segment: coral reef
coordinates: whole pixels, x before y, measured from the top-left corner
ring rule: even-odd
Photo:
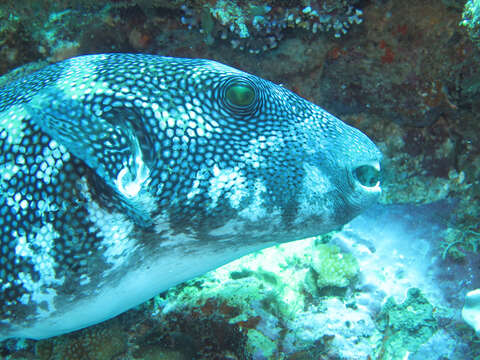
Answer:
[[[330,356],[334,358],[345,359],[369,359],[373,354],[372,350],[377,346],[377,338],[380,335],[368,311],[347,305],[342,301],[337,298],[328,298],[321,304],[322,310],[312,307],[307,311],[299,312],[291,325],[292,330],[287,337],[285,341],[285,349],[306,348],[311,354],[316,344],[322,344],[322,350],[318,355]]]
[[[212,5],[206,6],[189,7],[183,4],[182,9],[185,13],[181,21],[190,28],[198,27],[205,36],[205,43],[212,44],[216,39],[227,40],[233,47],[255,54],[277,47],[279,42],[283,38],[286,31],[295,28],[304,29],[314,34],[318,32],[333,32],[336,38],[346,34],[351,25],[362,23],[362,11],[353,7],[357,0],[323,1],[315,1],[307,0],[287,2],[277,1],[254,1],[250,2],[218,0]]]
[[[176,32],[176,39],[182,44],[180,37],[188,39],[184,44],[188,44],[195,37],[191,34],[187,35],[182,30],[182,25],[199,30],[199,39],[203,39],[206,44],[225,41],[234,48],[256,53],[277,47],[279,42],[293,29],[305,29],[311,34],[323,32],[333,33],[336,38],[346,33],[351,26],[362,22],[362,11],[354,7],[358,0],[316,1],[310,0],[280,1],[276,0],[247,2],[218,0],[214,1],[147,1],[143,0],[131,1],[114,1],[102,3],[91,1],[74,0],[63,2],[48,0],[44,2],[26,1],[23,7],[10,0],[0,6],[0,43],[2,47],[1,53],[6,61],[0,69],[0,73],[26,62],[41,58],[54,62],[86,52],[113,51],[140,51],[151,50],[169,42],[163,38],[161,28],[166,27],[172,32]],[[200,42],[192,41],[197,47]]]
[[[108,360],[113,358],[117,355],[124,353],[127,346],[127,337],[121,326],[120,321],[117,318],[107,325],[103,324],[86,329],[85,331],[69,334],[65,336],[55,338],[38,343],[36,347],[36,356],[41,359],[57,360],[72,359],[85,359]]]
[[[475,42],[480,43],[480,1],[476,0],[468,0],[465,4],[463,14],[463,18],[461,22],[461,25],[466,27],[471,37]]]
[[[400,359],[407,353],[415,352],[421,344],[425,342],[434,334],[437,329],[437,325],[434,316],[434,307],[422,295],[418,289],[409,289],[406,300],[401,304],[396,304],[392,298],[388,299],[379,316],[377,321],[384,335],[384,341],[380,350],[381,359]]]
[[[328,293],[329,290],[335,292],[336,288],[345,288],[350,285],[359,272],[358,264],[353,255],[346,253],[342,253],[337,246],[328,244],[320,244],[315,247],[315,250],[312,255],[312,263],[311,268],[306,277],[306,281],[313,283],[311,287],[314,288],[322,294]]]
[[[152,306],[154,317],[163,317],[162,323],[172,320],[165,314],[178,313],[196,314],[201,318],[208,318],[215,314],[242,333],[246,335],[246,350],[247,358],[262,359],[279,359],[303,355],[311,359],[329,354],[338,356],[342,359],[367,359],[372,353],[372,347],[378,334],[368,309],[358,309],[350,303],[352,295],[325,296],[323,301],[312,295],[311,273],[320,274],[319,279],[320,286],[333,286],[346,287],[358,271],[358,266],[351,254],[343,253],[336,246],[322,243],[329,240],[329,235],[321,239],[309,239],[279,246],[242,258],[221,268],[207,276],[174,289],[162,296],[156,297]],[[326,264],[319,265],[319,259],[323,256],[327,257]]]

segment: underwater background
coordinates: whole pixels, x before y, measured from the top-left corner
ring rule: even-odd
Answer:
[[[303,0],[234,1],[216,0],[8,1],[0,3],[0,85],[48,65],[77,55],[110,52],[150,53],[169,56],[213,59],[279,83],[366,133],[384,153],[381,201],[338,231],[316,238],[285,244],[245,257],[198,278],[182,284],[109,321],[69,334],[41,341],[12,339],[0,343],[1,359],[352,359],[405,360],[480,359],[480,302],[479,294],[471,291],[480,288],[480,1],[432,0],[323,1]]]

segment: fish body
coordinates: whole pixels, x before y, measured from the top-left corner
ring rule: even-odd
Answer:
[[[321,234],[343,225],[376,200],[381,192],[378,180],[380,152],[366,136],[320,108],[278,85],[214,61],[127,54],[101,54],[76,57],[47,67],[0,89],[0,340],[12,337],[45,338],[76,330],[108,319],[144,301],[169,287],[194,277],[250,252],[275,244]]]

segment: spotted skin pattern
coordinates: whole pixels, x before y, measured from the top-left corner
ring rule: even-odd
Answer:
[[[377,199],[380,192],[378,181],[366,181],[358,169],[367,169],[375,175],[379,170],[380,152],[365,135],[279,85],[210,60],[171,58],[151,55],[101,54],[73,58],[47,67],[0,89],[0,339],[15,337],[45,338],[78,329],[105,320],[142,302],[159,292],[247,253],[273,244],[325,233],[346,223]]]

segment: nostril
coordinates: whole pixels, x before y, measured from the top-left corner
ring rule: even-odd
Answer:
[[[375,187],[379,184],[380,180],[380,168],[377,163],[377,167],[370,165],[364,165],[357,167],[354,171],[355,177],[360,183],[362,185],[366,187]]]

